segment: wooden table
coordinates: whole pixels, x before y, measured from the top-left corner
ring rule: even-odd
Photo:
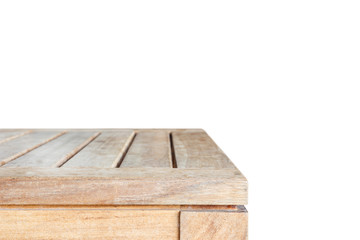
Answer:
[[[205,132],[200,129],[153,129],[127,129],[51,130],[0,130],[0,239],[117,239],[210,240],[247,240],[247,211],[243,205],[247,204],[247,180]]]

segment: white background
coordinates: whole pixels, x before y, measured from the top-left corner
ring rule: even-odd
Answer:
[[[147,128],[204,128],[248,178],[250,190],[248,209],[250,213],[250,239],[302,239],[360,239],[360,181],[359,172],[360,150],[360,7],[358,1],[341,0],[263,1],[186,1],[153,0],[143,1],[65,1],[12,1],[0,1],[0,128],[94,127]]]

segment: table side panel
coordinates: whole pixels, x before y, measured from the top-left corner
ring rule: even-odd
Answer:
[[[21,205],[25,204],[44,205],[107,205],[147,205],[151,204],[172,205],[176,204],[191,205],[243,205],[247,203],[247,183],[245,177],[235,169],[212,170],[200,169],[142,168],[138,169],[134,168],[108,168],[100,169],[92,168],[86,169],[56,168],[42,169],[0,168],[0,205]]]
[[[20,240],[29,239],[33,240],[52,239],[101,239],[108,240],[113,239],[136,240],[152,239],[175,240],[179,239],[179,210],[129,210],[107,209],[26,209],[6,210],[0,209],[0,239],[8,240],[9,239]]]
[[[248,240],[248,215],[246,210],[242,205],[242,208],[235,212],[225,211],[181,211],[180,222],[180,240]]]

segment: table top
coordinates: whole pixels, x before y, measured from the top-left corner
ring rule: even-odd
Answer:
[[[43,129],[1,129],[0,134],[0,205],[242,205],[247,204],[247,180],[215,143],[204,130],[200,129]]]

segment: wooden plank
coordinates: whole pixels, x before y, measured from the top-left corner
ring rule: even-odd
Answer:
[[[237,211],[240,206],[232,205],[55,205],[57,206],[51,205],[20,205],[22,206],[16,205],[1,205],[0,210],[8,210],[12,209],[16,210],[23,209],[70,209],[99,209],[97,210],[106,209],[129,210],[186,210],[195,211],[202,210],[211,211],[215,210],[230,211]]]
[[[11,141],[6,142],[0,145],[0,166],[1,166],[28,153],[41,146],[51,141],[64,134],[64,132],[54,131],[48,131],[46,132],[32,132],[23,136],[17,138]]]
[[[131,130],[136,132],[145,131],[152,131],[156,132],[159,131],[176,132],[195,132],[204,131],[203,129],[195,128],[186,129],[166,128],[95,128],[97,129],[91,128],[72,129],[67,128],[65,129],[59,128],[55,130],[61,131],[65,131],[69,132],[74,131],[94,131],[94,130],[102,132],[108,131]],[[27,130],[34,131],[54,131],[54,129],[50,129],[42,128],[40,129],[15,129],[16,130],[29,131]],[[14,129],[0,129],[0,131],[5,131],[14,130]]]
[[[167,131],[141,131],[137,133],[137,134],[130,148],[120,166],[122,168],[126,168],[141,167],[145,168],[158,167],[172,167],[172,164],[170,146],[169,135]]]
[[[63,209],[61,210],[70,209],[90,209],[100,210],[104,209],[119,210],[178,210],[182,210],[182,206],[178,205],[55,205],[57,206],[51,205],[20,205],[22,206],[16,205],[1,205],[0,210],[15,210],[24,209],[22,210],[31,209],[44,209],[42,210],[51,209]],[[216,207],[222,207],[220,206],[213,206]]]
[[[0,210],[0,239],[8,240],[9,239],[20,240],[29,239],[33,240],[52,239],[101,239],[108,240],[112,239],[133,240],[155,239],[172,240],[178,240],[179,232],[179,211],[175,210],[140,210],[94,209],[19,209],[17,210]]]
[[[10,141],[17,138],[27,134],[31,132],[32,131],[25,131],[15,130],[11,130],[5,131],[7,130],[1,130],[0,133],[0,144],[5,142]]]
[[[172,138],[172,143],[174,147],[175,154],[177,166],[179,168],[213,168],[217,169],[224,168],[236,168],[233,164],[217,145],[213,141],[204,131],[199,131],[197,132],[174,132],[171,134]]]
[[[237,212],[223,211],[181,211],[180,216],[180,240],[248,240],[248,218],[247,211],[241,209]]]
[[[100,205],[226,205],[242,205],[247,204],[247,182],[244,176],[236,169],[224,169],[220,170],[202,169],[145,168],[81,168],[77,169],[67,168],[0,168],[0,205]]]
[[[134,131],[130,130],[123,130],[119,131],[108,131],[102,132],[102,134],[89,144],[89,145],[63,165],[62,167],[102,167],[116,167],[123,156],[134,135]]]
[[[181,210],[237,210],[238,208],[238,206],[234,205],[182,205],[180,206]]]
[[[97,132],[88,138],[74,149],[69,153],[67,154],[61,159],[56,163],[55,162],[54,167],[60,167],[65,163],[71,158],[84,148],[101,134],[101,132]]]
[[[91,139],[97,132],[91,131],[93,132],[69,132],[46,144],[4,165],[3,167],[51,167],[55,165],[57,166],[58,162],[62,162],[68,160],[71,156],[75,154],[79,151],[83,144],[87,142],[89,138]]]

